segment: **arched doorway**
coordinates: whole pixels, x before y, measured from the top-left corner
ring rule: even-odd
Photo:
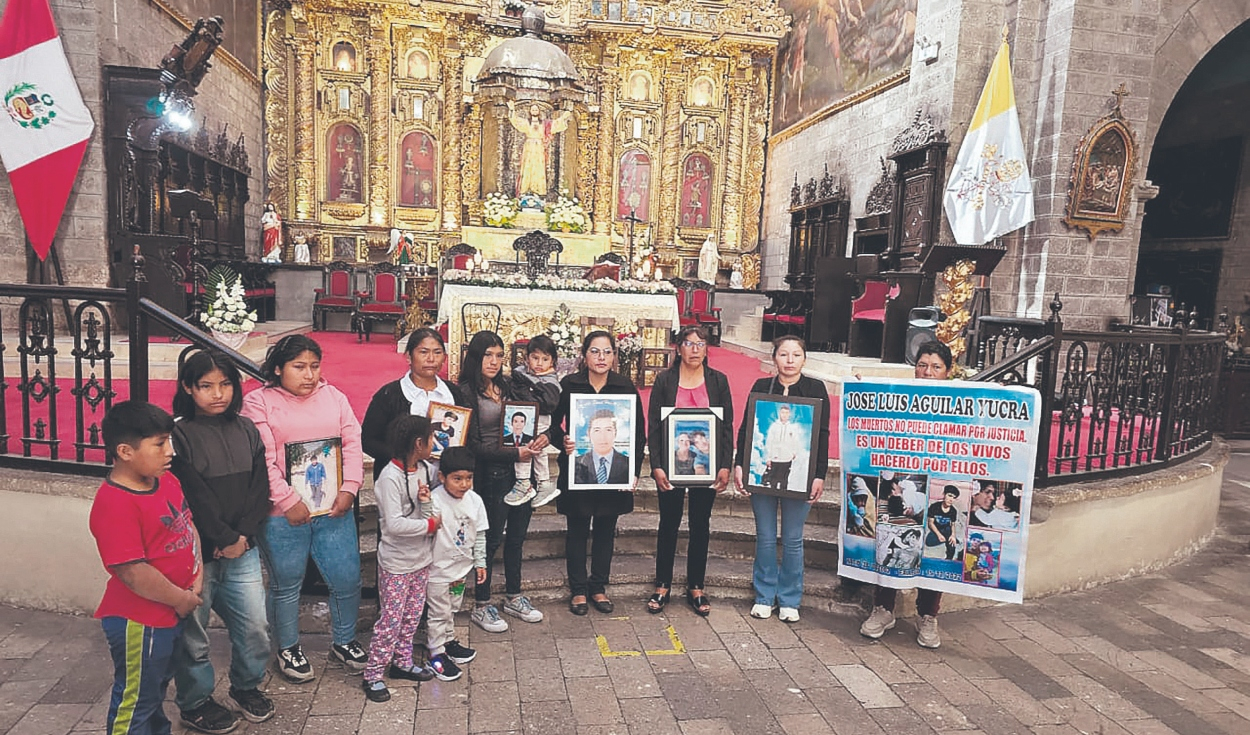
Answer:
[[[1195,67],[1173,99],[1153,141],[1145,177],[1160,189],[1157,197],[1146,203],[1134,292],[1140,295],[1166,293],[1175,304],[1197,309],[1201,326],[1207,326],[1222,308],[1234,316],[1250,309],[1250,117],[1244,113],[1250,106],[1250,22],[1245,22],[1225,36]]]

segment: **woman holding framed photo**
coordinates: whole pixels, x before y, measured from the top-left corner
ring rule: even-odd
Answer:
[[[526,622],[539,623],[544,617],[521,592],[522,551],[533,509],[529,502],[514,506],[505,503],[504,498],[515,484],[515,465],[540,455],[547,445],[547,437],[540,436],[528,444],[508,445],[503,442],[505,403],[525,397],[515,395],[512,382],[502,371],[505,354],[503,342],[495,332],[481,331],[472,336],[462,362],[457,389],[457,405],[472,409],[465,435],[466,444],[476,456],[474,487],[486,506],[489,525],[486,534],[486,577],[484,583],[475,585],[476,606],[470,619],[486,632],[505,632],[509,627],[491,601],[492,560],[499,547],[503,546],[506,597],[502,611]]]
[[[671,368],[658,375],[653,387],[648,408],[648,428],[652,475],[657,486],[660,517],[657,539],[655,590],[647,604],[648,613],[659,613],[669,601],[678,534],[687,495],[689,496],[687,576],[687,601],[697,614],[707,617],[712,607],[704,589],[710,532],[710,518],[716,495],[729,485],[733,442],[733,401],[727,376],[706,365],[708,335],[702,327],[688,326],[678,331],[676,338],[676,360]],[[711,409],[719,412],[716,428],[717,457],[708,459],[708,480],[703,484],[677,485],[672,478],[677,460],[669,457],[669,448],[678,438],[669,439],[666,422],[673,417],[673,409]]]
[[[810,508],[822,495],[828,466],[830,403],[827,389],[823,382],[801,374],[806,360],[806,344],[799,336],[789,335],[774,339],[772,355],[777,374],[773,377],[758,379],[750,392],[820,400],[815,454],[809,459],[814,475],[806,498],[793,498],[755,492],[750,495],[756,526],[756,547],[753,574],[755,602],[750,612],[753,617],[764,619],[771,616],[774,605],[778,606],[778,617],[785,622],[798,622],[804,576],[804,524]],[[787,408],[770,429],[764,449],[772,476],[769,481],[783,485],[788,483],[795,442],[774,435],[784,433],[789,417]],[[752,443],[748,438],[748,422],[744,421],[739,433],[734,471],[735,484],[739,489],[750,490],[743,473],[749,462]],[[777,562],[778,524],[779,515],[782,558],[780,567]]]
[[[604,615],[613,613],[614,605],[606,593],[614,551],[615,530],[619,516],[632,512],[634,501],[632,490],[641,472],[643,447],[646,440],[641,398],[632,382],[611,368],[617,345],[610,332],[599,330],[587,334],[581,343],[582,368],[561,380],[561,395],[548,432],[551,444],[561,449],[557,511],[566,517],[566,560],[570,597],[570,611],[577,615],[586,615],[591,604]],[[618,423],[615,418],[599,418],[597,413],[590,415],[591,449],[575,460],[575,419],[571,411],[573,396],[633,395],[635,448],[628,472],[631,489],[582,489],[570,491],[570,477],[578,473],[575,463],[585,459],[593,460],[596,452],[592,442],[602,435],[607,453],[615,454]],[[601,474],[605,485],[611,480],[611,463],[606,461],[599,473],[592,460],[588,474],[597,479]],[[589,577],[587,573],[587,542],[591,548]]]

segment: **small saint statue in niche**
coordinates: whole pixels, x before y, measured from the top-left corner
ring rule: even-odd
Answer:
[[[537,104],[530,104],[528,118],[518,115],[515,110],[515,103],[509,99],[508,104],[510,122],[514,128],[525,136],[521,154],[515,194],[520,197],[526,194],[533,194],[545,199],[549,188],[547,177],[547,170],[552,139],[555,135],[567,129],[571,116],[570,112],[564,111],[544,121],[541,107]]]
[[[731,289],[740,290],[744,289],[744,279],[742,271],[742,265],[740,261],[736,261],[733,265],[729,281],[729,285]]]
[[[698,260],[698,279],[714,286],[716,282],[716,276],[720,266],[719,252],[713,236],[709,234],[700,248]]]
[[[262,261],[270,263],[281,263],[282,239],[282,220],[273,203],[267,203],[261,219],[263,241],[262,252]]]
[[[298,264],[309,264],[311,261],[309,246],[307,240],[307,236],[302,233],[298,233],[293,236],[294,254],[294,262]]]

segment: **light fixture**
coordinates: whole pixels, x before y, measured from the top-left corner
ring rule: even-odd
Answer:
[[[924,36],[916,39],[916,47],[920,60],[927,64],[933,64],[938,60],[941,44],[941,42],[932,40]]]
[[[176,89],[163,90],[159,98],[161,115],[175,131],[184,132],[191,130],[194,125],[194,105],[190,98]]]

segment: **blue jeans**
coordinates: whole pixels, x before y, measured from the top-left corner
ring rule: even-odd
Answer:
[[[750,496],[756,524],[756,550],[753,571],[753,585],[756,593],[755,604],[776,605],[798,609],[803,591],[804,561],[803,528],[811,506],[805,500],[779,497],[757,493]],[[778,509],[780,505],[782,556],[779,570],[777,558],[778,532]]]
[[[231,642],[230,684],[238,690],[256,689],[263,682],[269,651],[265,588],[258,549],[252,548],[236,560],[223,558],[204,562],[202,604],[185,622],[181,644],[175,649],[174,672],[177,691],[176,702],[182,712],[196,709],[212,696],[215,680],[207,628],[211,611],[216,611],[225,623]]]
[[[348,512],[343,517],[319,516],[302,526],[292,526],[283,515],[270,516],[262,527],[258,540],[261,553],[270,575],[268,608],[271,627],[279,649],[289,648],[299,643],[299,605],[300,593],[310,555],[329,587],[333,644],[345,645],[355,639],[361,592],[361,574],[359,548],[353,512]]]
[[[101,621],[115,669],[115,675],[107,718],[107,732],[128,735],[171,735],[171,724],[163,711],[163,703],[168,685],[173,675],[172,659],[175,647],[183,626],[181,620],[176,626],[168,628],[151,627],[120,617],[105,617]]]

